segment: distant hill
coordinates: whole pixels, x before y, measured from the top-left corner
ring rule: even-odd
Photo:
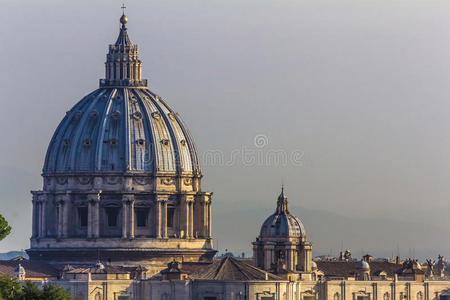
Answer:
[[[0,254],[0,260],[10,260],[19,256],[22,256],[28,259],[29,258],[25,251],[9,251],[11,252],[1,253]]]

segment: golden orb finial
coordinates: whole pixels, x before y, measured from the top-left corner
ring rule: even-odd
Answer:
[[[122,11],[123,13],[120,19],[120,23],[123,25],[124,25],[128,22],[128,18],[126,16],[124,12],[125,12],[125,8],[126,8],[124,4],[122,4]]]
[[[120,19],[120,23],[124,25],[128,22],[128,19],[125,14],[123,14]]]

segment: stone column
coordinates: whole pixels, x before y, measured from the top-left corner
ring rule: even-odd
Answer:
[[[88,238],[98,238],[99,236],[100,228],[100,213],[99,215],[100,203],[99,194],[92,194],[88,195]]]
[[[194,205],[194,201],[190,202],[189,217],[189,225],[190,223],[189,232],[189,237],[192,238],[194,237]]]
[[[46,195],[40,195],[39,198],[39,204],[40,202],[39,209],[39,237],[45,237],[46,235]]]
[[[161,200],[158,200],[157,198],[156,203],[155,215],[156,227],[156,236],[157,238],[161,238]]]
[[[128,199],[128,210],[129,214],[128,219],[128,236],[131,240],[132,239],[135,237],[135,230],[134,203],[134,196],[130,195]]]
[[[167,226],[167,200],[164,200],[162,203],[162,215],[163,213],[162,221],[163,219],[162,226],[162,232],[163,238],[167,238],[168,237]]]
[[[258,248],[258,244],[257,246],[256,242],[251,243],[253,244],[253,260],[254,266],[259,267],[260,267],[259,265]]]
[[[304,253],[303,256],[304,261],[302,262],[303,266],[303,271],[307,272],[311,272],[311,264],[312,258],[311,254],[312,248],[312,244],[309,242],[305,242],[303,248]]]
[[[88,216],[87,237],[90,238],[95,238],[96,236],[96,232],[98,231],[97,227],[98,227],[97,215],[98,205],[98,198],[97,194],[90,194],[87,196],[88,200]]]
[[[188,199],[186,196],[184,206],[185,210],[184,215],[184,236],[187,240],[189,237],[190,228],[189,224],[190,218],[189,208],[190,210]]]
[[[288,271],[292,271],[293,268],[292,267],[293,256],[292,255],[292,251],[289,247],[286,251],[287,253],[286,268]]]
[[[201,203],[202,209],[203,222],[202,225],[202,237],[208,237],[208,205],[206,201],[206,199],[202,199]]]
[[[57,238],[61,238],[63,235],[63,230],[64,224],[63,226],[64,218],[64,199],[62,195],[58,195],[57,197],[56,195],[56,200],[57,220]]]
[[[182,196],[182,200],[181,201],[183,206],[181,222],[181,228],[184,232],[184,238],[188,239],[192,238],[193,232],[193,208],[191,204],[192,204],[194,200],[194,196],[192,195],[186,195],[186,194]]]
[[[128,230],[127,231],[128,219],[128,205],[126,195],[124,195],[122,199],[122,238],[127,238],[127,234]]]
[[[39,233],[38,225],[39,221],[38,223],[39,214],[38,212],[39,206],[38,199],[37,195],[33,193],[32,204],[33,208],[32,213],[32,237],[38,237],[38,231]]]
[[[167,238],[167,205],[168,195],[161,194],[157,194],[156,197],[156,211],[155,209],[156,217],[156,234],[157,238]]]
[[[207,216],[208,221],[207,225],[208,231],[207,237],[210,238],[212,237],[211,222],[211,199],[209,199],[207,206],[208,204],[208,218]]]

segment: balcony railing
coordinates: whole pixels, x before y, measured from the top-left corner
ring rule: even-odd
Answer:
[[[100,79],[99,84],[100,82],[100,87],[147,87],[147,79],[139,80],[129,80],[131,79],[116,80]]]

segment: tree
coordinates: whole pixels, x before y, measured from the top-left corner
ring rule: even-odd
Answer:
[[[40,299],[62,300],[67,300],[74,299],[68,290],[66,290],[61,287],[60,287],[53,285],[45,285],[43,288],[43,298]]]
[[[21,297],[23,292],[22,291],[21,287],[20,282],[9,277],[8,276],[0,275],[0,299],[2,300],[19,299],[21,299],[16,297]]]
[[[5,218],[1,215],[0,216],[0,241],[4,239],[10,232],[11,231],[11,227],[8,224],[8,223]]]
[[[74,300],[75,298],[71,295],[69,291],[64,289],[64,288],[53,285],[46,285],[41,289],[34,283],[30,281],[25,281],[22,286],[19,281],[4,275],[0,275],[0,300]]]

